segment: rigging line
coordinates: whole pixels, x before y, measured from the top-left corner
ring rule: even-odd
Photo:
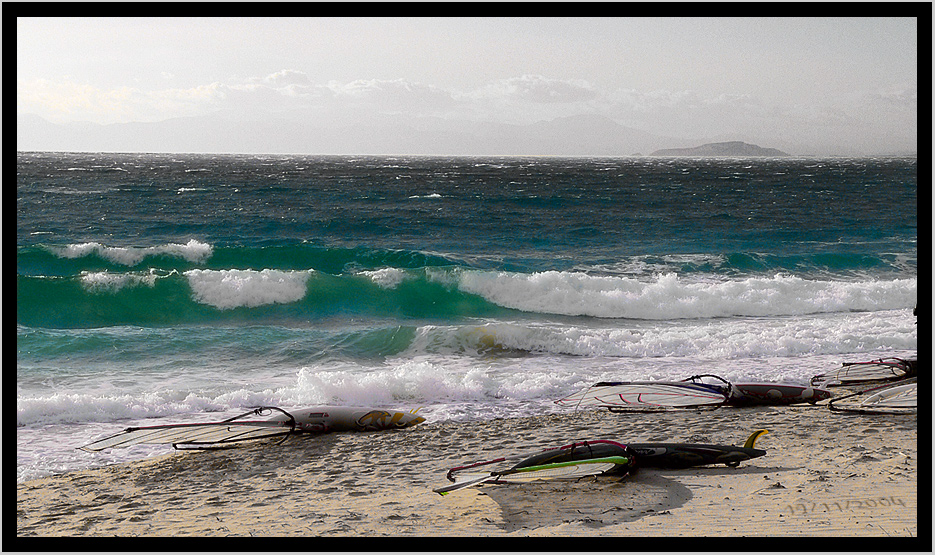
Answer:
[[[578,409],[581,403],[584,399],[589,391],[598,384],[591,384],[584,393],[579,399],[577,405],[576,403],[575,408],[573,412],[577,412]]]
[[[729,381],[719,376],[712,374],[703,374],[694,376],[682,381],[691,381],[692,383],[696,383],[700,385],[709,385],[702,382],[695,382],[695,379],[700,379],[706,377],[714,378],[726,384],[726,397],[722,404],[728,404],[734,395],[735,389],[734,385]]]
[[[230,419],[224,422],[228,422],[250,414],[254,414],[258,416],[266,416],[272,414],[273,410],[280,412],[289,418],[290,433],[291,432],[295,431],[296,423],[295,417],[290,413],[278,407],[272,406],[260,406],[252,411]]]

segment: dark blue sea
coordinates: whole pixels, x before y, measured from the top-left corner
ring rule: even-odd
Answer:
[[[17,427],[19,480],[149,456],[155,446],[90,454],[74,448],[130,425],[221,419],[262,404],[289,407],[338,404],[418,409],[429,421],[472,420],[565,411],[552,402],[599,380],[678,379],[709,372],[729,380],[802,382],[845,361],[916,354],[917,252],[917,158],[684,158],[417,157],[19,153],[17,159]]]

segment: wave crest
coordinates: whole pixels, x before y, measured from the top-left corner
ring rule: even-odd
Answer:
[[[270,304],[285,304],[301,300],[306,294],[306,284],[311,271],[282,271],[266,269],[261,271],[249,270],[192,270],[184,272],[191,288],[194,300],[223,310],[241,307],[251,308]]]
[[[151,247],[118,247],[106,246],[100,243],[92,242],[68,245],[64,247],[50,247],[51,251],[59,256],[69,259],[76,259],[94,255],[114,263],[126,266],[135,266],[148,257],[163,255],[181,258],[193,263],[201,263],[210,258],[214,248],[209,244],[192,239],[185,244],[172,243]]]
[[[913,306],[917,295],[915,279],[851,282],[812,280],[786,275],[777,275],[771,278],[758,277],[718,282],[693,282],[683,280],[674,273],[657,275],[651,282],[626,277],[594,276],[582,273],[553,271],[529,274],[467,271],[460,274],[459,289],[476,294],[502,307],[536,313],[607,318],[658,319],[709,318],[736,316],[778,316],[829,312],[886,310]]]

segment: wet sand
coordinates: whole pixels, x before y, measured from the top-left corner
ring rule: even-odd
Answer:
[[[918,538],[917,415],[868,415],[835,413],[820,405],[621,414],[595,411],[470,423],[425,423],[410,429],[387,432],[347,433],[295,437],[282,444],[255,445],[215,451],[179,452],[153,459],[26,482],[17,485],[17,538],[74,536],[269,537],[276,536],[391,537],[454,536],[475,537],[586,536],[797,536]],[[760,427],[769,430],[756,444],[768,454],[735,467],[717,466],[677,470],[643,469],[624,479],[606,477],[479,486],[440,496],[431,489],[447,484],[446,469],[464,463],[538,451],[577,440],[610,439],[623,442],[685,442],[742,445],[749,434]],[[931,497],[925,491],[923,536],[930,538],[929,511]]]

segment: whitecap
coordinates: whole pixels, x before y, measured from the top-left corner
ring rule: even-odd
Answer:
[[[213,254],[213,247],[209,244],[192,239],[185,244],[171,243],[163,245],[150,247],[113,247],[94,242],[72,244],[62,248],[51,248],[52,252],[64,258],[73,259],[89,256],[94,254],[112,262],[128,266],[133,266],[142,262],[147,256],[166,255],[178,257],[194,263],[205,262]]]
[[[301,300],[306,294],[308,277],[313,270],[305,271],[285,271],[266,269],[260,271],[254,270],[206,270],[197,269],[184,272],[197,302],[213,306],[222,310],[240,307],[257,307],[262,305],[291,303]]]

